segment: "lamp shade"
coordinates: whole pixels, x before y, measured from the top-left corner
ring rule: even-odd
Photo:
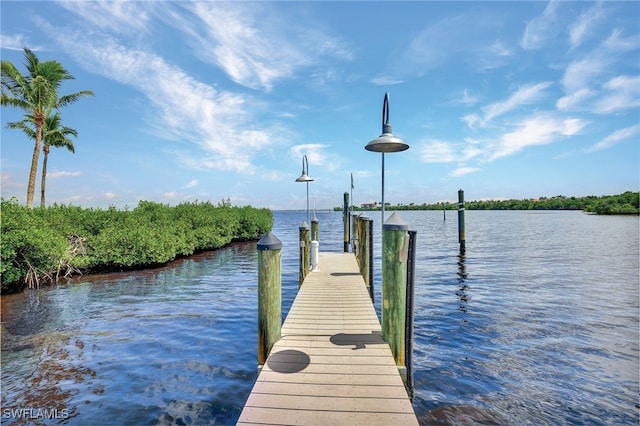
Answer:
[[[385,153],[386,152],[398,152],[406,150],[409,148],[409,145],[405,143],[402,139],[395,136],[390,132],[388,133],[384,133],[377,138],[370,141],[364,148],[369,151]]]
[[[303,172],[300,177],[299,177],[294,181],[297,182],[310,182],[314,180],[314,179],[310,177],[305,173],[307,172]]]

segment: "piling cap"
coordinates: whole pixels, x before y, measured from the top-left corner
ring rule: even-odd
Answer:
[[[303,222],[299,227],[299,229],[300,231],[305,230],[309,230],[310,228],[310,226],[305,222],[307,221],[303,221]]]
[[[383,227],[384,230],[404,230],[404,231],[408,230],[408,224],[395,212],[384,222]]]
[[[261,238],[257,244],[257,250],[277,250],[282,248],[282,243],[270,230]]]

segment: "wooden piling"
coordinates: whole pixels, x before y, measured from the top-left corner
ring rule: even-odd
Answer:
[[[267,232],[257,244],[258,256],[258,365],[264,365],[272,347],[281,337],[282,316],[281,289],[281,254],[282,242],[271,232]]]
[[[299,285],[301,286],[306,276],[308,275],[310,267],[310,229],[309,225],[304,221],[299,228],[299,244],[300,248],[299,263]]]
[[[461,188],[458,192],[458,232],[459,236],[460,252],[464,253],[466,249],[465,223],[465,213],[464,192]]]
[[[372,222],[366,215],[362,214],[357,220],[358,240],[358,250],[357,255],[359,267],[359,271],[363,277],[363,278],[372,301],[374,301],[372,276],[371,272],[372,268],[371,261],[372,239],[371,235],[372,227]]]
[[[343,218],[344,240],[344,253],[349,251],[350,230],[350,226],[349,221],[350,223],[349,202],[349,193],[345,192],[343,195]]]
[[[315,217],[315,213],[314,212],[314,217],[311,222],[311,240],[314,241],[318,241],[319,243],[319,221],[317,217]]]
[[[383,225],[382,274],[382,332],[384,340],[389,344],[397,366],[405,367],[405,341],[407,264],[408,250],[408,226],[397,213],[393,213]]]

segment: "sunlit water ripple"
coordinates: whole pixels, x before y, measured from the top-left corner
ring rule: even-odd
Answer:
[[[467,211],[467,252],[461,257],[458,250],[456,212],[448,212],[446,222],[442,212],[400,212],[403,218],[418,234],[414,356],[415,410],[421,423],[538,425],[589,424],[638,425],[639,313],[638,217],[603,217],[574,212],[497,212]],[[54,287],[2,297],[2,424],[28,424],[7,412],[12,409],[59,409],[58,419],[41,420],[42,424],[234,424],[256,378],[257,314],[257,257],[254,241],[180,260],[159,269],[81,277]],[[275,212],[274,232],[283,242],[283,314],[287,314],[298,287],[298,227],[306,215],[300,212]],[[319,212],[321,250],[342,252],[342,228],[340,212]],[[374,221],[376,301],[380,301],[380,213],[368,213]]]

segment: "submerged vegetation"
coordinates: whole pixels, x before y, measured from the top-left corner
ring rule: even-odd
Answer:
[[[543,197],[536,199],[523,199],[466,201],[465,210],[581,210],[588,213],[605,214],[640,214],[640,192],[628,191],[618,195],[574,197],[567,197],[560,195],[552,197]],[[391,210],[458,210],[458,203],[417,204],[413,203],[393,205],[387,204],[384,209]],[[365,210],[355,206],[353,210]],[[342,207],[336,207],[335,210],[342,210]],[[371,210],[380,209],[379,206]]]
[[[15,200],[1,200],[1,251],[0,278],[2,293],[20,291],[26,287],[37,287],[43,282],[49,282],[78,273],[134,269],[160,265],[176,258],[207,250],[217,249],[231,242],[257,239],[273,227],[273,216],[271,210],[248,207],[231,206],[227,200],[215,206],[208,202],[183,203],[174,207],[149,201],[142,201],[132,210],[117,210],[114,206],[105,210],[62,205],[56,205],[44,208],[31,208],[21,205]]]

